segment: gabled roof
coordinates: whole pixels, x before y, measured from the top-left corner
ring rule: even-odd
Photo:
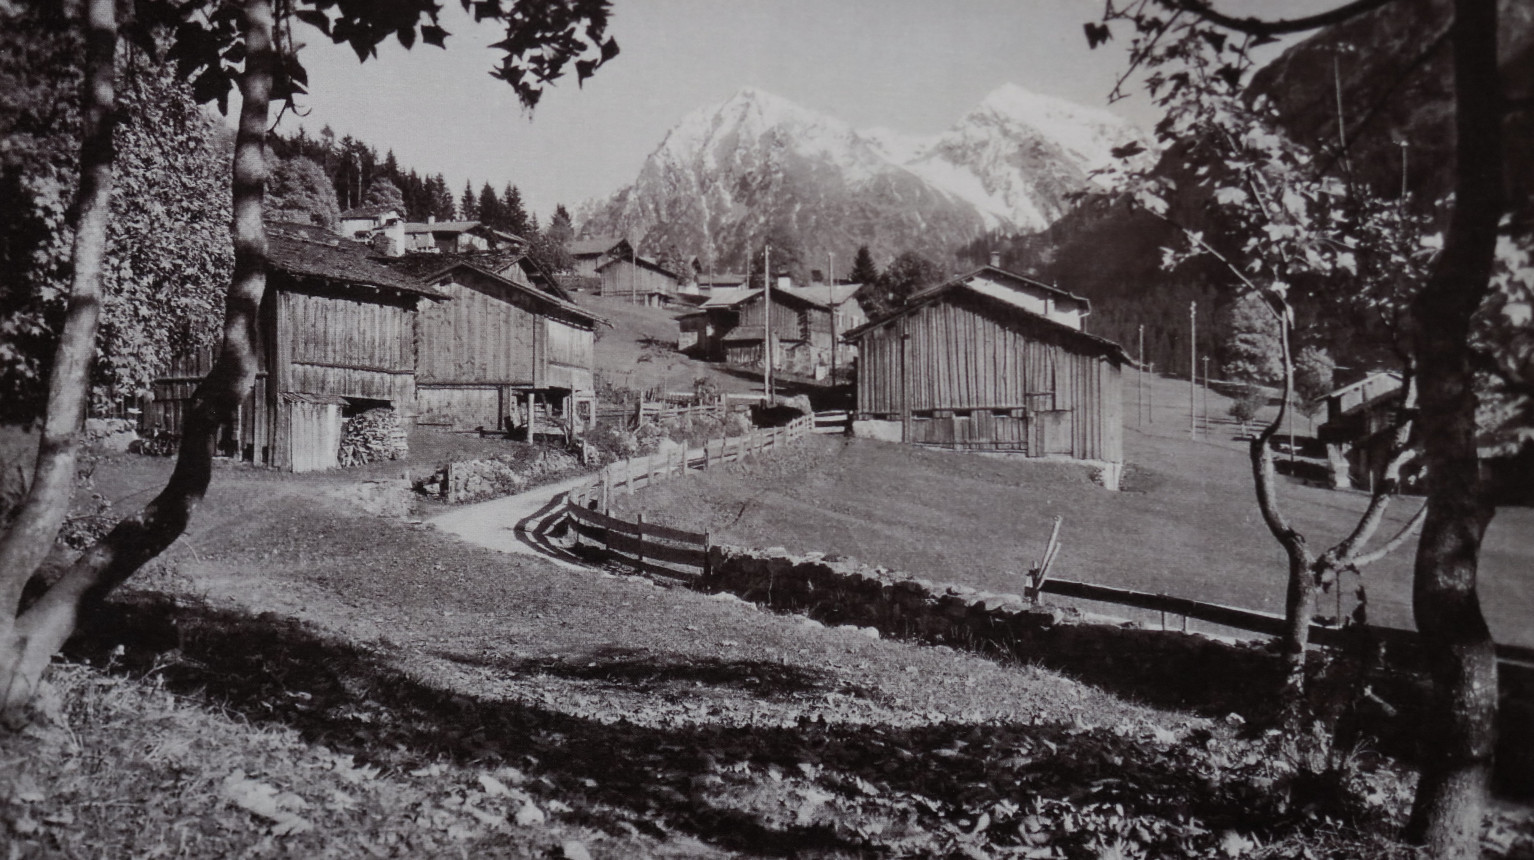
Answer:
[[[711,274],[703,273],[696,278],[696,283],[701,287],[719,288],[724,287],[737,287],[745,283],[747,279],[745,273],[715,273]]]
[[[461,258],[452,260],[421,279],[427,284],[437,284],[452,273],[466,270],[503,285],[509,286],[526,295],[533,297],[559,311],[585,320],[593,324],[606,323],[604,319],[572,302],[526,283],[522,283],[480,266],[470,260]]]
[[[1078,303],[1084,310],[1090,311],[1090,300],[1054,286],[992,266],[983,266],[978,269],[925,289],[912,295],[909,300],[910,304],[918,303],[929,297],[957,287],[967,287],[973,291],[986,294],[1005,302],[1016,304],[1015,291],[1004,288],[997,289],[980,275],[988,275],[999,280],[1010,281],[1025,288],[1045,292],[1056,298]]]
[[[700,307],[702,310],[735,308],[755,298],[763,293],[763,288],[742,288],[714,290]],[[828,288],[822,289],[819,294],[812,288],[787,288],[775,287],[772,291],[774,299],[783,298],[829,311],[830,306],[825,299]],[[855,293],[857,285],[848,285],[848,289]],[[843,286],[839,285],[834,289],[842,290]],[[850,298],[851,291],[845,294]]]
[[[598,256],[623,243],[622,237],[601,237],[597,238],[578,239],[570,241],[567,246],[567,251],[572,257],[589,256]]]
[[[1345,395],[1362,388],[1383,383],[1391,383],[1392,390],[1400,387],[1402,380],[1402,376],[1399,372],[1391,371],[1375,371],[1352,383],[1340,387],[1321,396],[1321,399],[1328,399]]]
[[[379,262],[367,245],[347,239],[317,226],[292,223],[271,223],[267,225],[268,243],[268,261],[271,268],[296,276],[322,279],[343,285],[366,286],[440,299],[445,297],[433,289]]]
[[[654,258],[644,256],[622,255],[611,259],[597,267],[597,271],[599,272],[611,266],[624,262],[632,262],[643,268],[648,268],[663,274],[675,280],[680,280],[676,274],[663,266]]]
[[[467,220],[463,221],[406,222],[404,228],[407,235],[430,233],[434,235],[443,234],[459,234],[476,231],[491,234],[511,242],[527,244],[524,238],[513,233],[493,228],[478,221]]]
[[[861,288],[861,284],[813,284],[806,287],[798,288],[794,290],[797,294],[823,305],[840,305],[853,298],[854,294]]]
[[[374,219],[385,214],[394,213],[402,216],[403,214],[399,207],[385,204],[377,204],[366,206],[358,206],[341,213],[340,220],[351,220]]]
[[[983,273],[997,275],[1046,290],[1057,297],[1077,301],[1086,309],[1090,308],[1088,300],[1065,291],[994,267],[987,266],[914,294],[905,306],[896,312],[851,329],[842,336],[847,341],[855,340],[872,331],[879,329],[932,303],[951,293],[962,292],[1005,307],[1026,316],[1030,322],[1094,347],[1107,350],[1121,361],[1127,359],[1122,347],[1115,342],[1089,333],[1044,316],[1029,308],[1019,292],[976,277]]]

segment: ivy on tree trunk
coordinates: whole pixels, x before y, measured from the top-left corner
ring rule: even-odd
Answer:
[[[116,19],[115,0],[90,0],[84,10],[86,54],[82,91],[83,136],[80,159],[81,176],[75,204],[76,213],[70,298],[50,377],[46,420],[41,436],[32,485],[14,523],[0,542],[0,695],[0,713],[10,714],[15,706],[30,699],[35,682],[28,670],[28,654],[35,649],[30,629],[16,616],[26,584],[52,547],[67,514],[74,487],[102,300],[103,269],[110,221],[114,163]]]

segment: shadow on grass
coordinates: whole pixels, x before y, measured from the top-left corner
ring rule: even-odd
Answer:
[[[803,777],[847,808],[873,803],[873,795],[902,805],[892,813],[923,832],[954,833],[965,817],[1004,801],[1025,806],[1038,796],[1120,807],[1119,815],[1194,816],[1215,833],[1228,826],[1265,833],[1292,833],[1301,826],[1268,786],[1243,778],[1202,775],[1185,754],[1190,746],[1101,729],[1018,723],[999,725],[944,724],[914,728],[801,720],[793,727],[717,723],[656,729],[627,722],[622,713],[575,715],[535,704],[487,699],[433,686],[394,667],[387,653],[328,637],[290,618],[125,596],[112,606],[109,624],[72,644],[73,655],[133,676],[153,672],[172,691],[261,723],[292,727],[308,740],[387,768],[408,770],[443,759],[480,767],[515,766],[529,777],[525,789],[570,804],[578,822],[615,832],[631,827],[660,836],[677,830],[727,849],[767,856],[862,854],[876,846],[838,815],[796,816],[776,801],[760,803],[760,790],[789,792],[782,779]],[[679,680],[727,687],[760,685],[780,693],[823,689],[827,679],[815,671],[722,659],[686,664],[615,652],[592,667],[532,667],[574,679],[641,684]],[[1021,830],[997,827],[984,836],[999,844],[1018,843]]]
[[[649,692],[658,687],[681,685],[743,690],[761,699],[781,699],[812,694],[834,692],[872,699],[876,693],[866,688],[844,683],[832,673],[760,660],[728,660],[717,658],[685,660],[676,655],[635,653],[627,649],[604,649],[573,662],[553,659],[531,660],[483,657],[443,652],[434,655],[460,664],[519,674],[536,674],[629,687],[641,692]]]

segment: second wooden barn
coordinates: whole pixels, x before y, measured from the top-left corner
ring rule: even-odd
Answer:
[[[899,312],[849,331],[845,338],[859,347],[857,416],[863,432],[876,437],[959,449],[1016,452],[1035,457],[1060,456],[1102,463],[1104,483],[1116,488],[1122,464],[1121,372],[1126,359],[1119,345],[1081,330],[1091,306],[1086,299],[989,265],[918,293]]]
[[[421,309],[418,327],[417,391],[420,411],[419,423],[464,428],[507,429],[526,426],[529,415],[554,419],[558,425],[534,425],[542,433],[557,426],[577,430],[594,416],[594,342],[599,318],[575,304],[555,285],[536,286],[516,264],[495,273],[471,260],[445,260],[422,281],[452,300]]]

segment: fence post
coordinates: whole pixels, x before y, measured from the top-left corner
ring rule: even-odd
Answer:
[[[710,531],[705,531],[704,535],[703,546],[704,559],[702,570],[702,576],[705,581],[711,577],[711,550],[712,544]]]
[[[631,496],[633,491],[633,462],[632,458],[626,458],[624,462],[625,466],[625,494]]]
[[[709,469],[710,465],[710,449],[711,441],[706,436],[703,448],[703,468],[705,471]]]
[[[644,561],[643,527],[644,523],[644,516],[641,512],[637,517],[635,525],[636,541],[636,568],[642,572]]]
[[[602,474],[602,486],[601,495],[602,511],[604,515],[610,515],[610,504],[612,484],[612,464],[604,468]]]

